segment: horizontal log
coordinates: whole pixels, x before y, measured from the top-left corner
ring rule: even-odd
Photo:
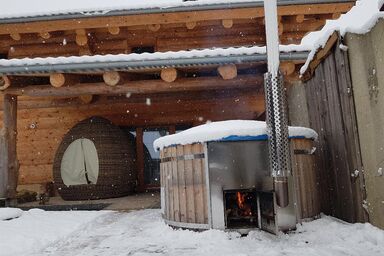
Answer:
[[[106,84],[110,86],[113,86],[120,85],[129,80],[128,78],[129,74],[122,72],[112,71],[108,71],[110,72],[105,72],[103,75],[103,79]]]
[[[174,68],[166,68],[161,70],[161,74],[160,75],[163,81],[168,82],[168,83],[173,82],[177,79],[178,75],[178,71]]]
[[[121,30],[120,31],[120,27],[108,27],[108,32],[113,35],[117,35],[119,34]]]
[[[153,32],[156,32],[160,30],[161,26],[160,24],[150,24],[149,26],[148,24],[148,29]]]
[[[21,40],[21,35],[18,33],[11,33],[10,36],[13,40],[17,41]]]
[[[293,74],[295,70],[295,66],[296,67],[294,63],[292,62],[282,62],[280,65],[280,69],[285,76]]]
[[[1,76],[0,79],[0,90],[4,90],[11,86],[11,80],[6,76]]]
[[[48,32],[41,32],[40,31],[39,36],[44,39],[49,39],[51,36],[52,35]]]
[[[86,104],[90,104],[93,100],[94,98],[92,94],[87,94],[89,95],[83,95],[79,96],[79,100],[83,103]]]
[[[76,32],[76,36],[75,40],[76,44],[80,46],[84,46],[88,44],[88,37],[85,29],[77,29]]]
[[[161,80],[145,80],[129,82],[119,86],[106,86],[105,83],[87,83],[79,84],[75,86],[67,87],[53,88],[49,85],[29,86],[22,88],[8,88],[7,90],[0,92],[2,95],[5,91],[8,94],[34,96],[78,96],[86,94],[105,95],[124,95],[128,93],[150,93],[171,92],[184,91],[207,90],[230,88],[244,88],[253,87],[261,91],[263,84],[263,77],[252,75],[247,75],[243,76],[238,76],[236,79],[219,81],[216,77],[188,78],[179,79],[172,83],[168,83]]]
[[[186,26],[188,30],[189,29],[190,30],[195,28],[197,24],[198,23],[193,21],[191,22],[186,22]]]
[[[237,69],[236,65],[232,64],[228,64],[230,65],[225,65],[219,66],[217,70],[220,75],[224,80],[228,80],[236,78],[237,74]]]
[[[55,73],[50,75],[50,84],[54,87],[58,88],[60,87],[72,85],[76,84],[80,82],[80,77],[79,75],[71,74]]]
[[[222,24],[224,28],[232,28],[233,24],[233,20],[231,19],[223,19],[222,22]]]
[[[33,57],[52,56],[64,56],[77,55],[78,50],[78,46],[74,43],[68,43],[64,45],[61,43],[46,43],[43,45],[36,43],[37,44],[23,45],[15,45],[8,51],[9,58]]]

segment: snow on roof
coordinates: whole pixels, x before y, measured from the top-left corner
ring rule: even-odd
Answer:
[[[134,53],[128,54],[106,55],[81,56],[59,57],[34,58],[12,59],[0,59],[0,66],[17,66],[40,65],[66,64],[71,63],[77,64],[80,63],[109,62],[130,61],[163,60],[186,58],[193,58],[216,57],[222,56],[225,57],[233,55],[245,55],[266,54],[266,47],[255,46],[253,47],[240,47],[218,48],[193,50],[172,52],[173,51],[166,52],[144,53],[138,54]],[[295,45],[280,45],[280,52],[295,52],[308,51],[311,49],[303,45]]]
[[[164,136],[154,141],[154,147],[156,151],[172,145],[182,145],[207,142],[212,141],[227,141],[250,140],[267,140],[267,129],[266,122],[249,120],[231,120],[225,121],[213,122],[198,126],[192,128],[173,135]],[[315,131],[309,128],[289,126],[289,138],[300,138],[317,139],[318,135]]]
[[[379,11],[384,2],[384,0],[361,0],[356,2],[356,4],[350,11],[345,14],[341,15],[339,19],[335,20],[327,20],[326,24],[320,31],[312,32],[303,38],[300,45],[303,47],[311,48],[311,51],[306,62],[302,67],[300,71],[301,75],[305,73],[316,53],[320,48],[324,48],[329,38],[335,31],[339,32],[342,37],[347,33],[364,34],[368,32],[372,29],[379,19],[384,17],[384,13]]]
[[[105,14],[112,11],[149,9],[158,8],[164,9],[173,7],[194,6],[216,4],[224,4],[252,2],[259,2],[263,0],[197,0],[193,1],[177,0],[146,0],[142,1],[132,0],[115,0],[111,1],[101,0],[68,0],[64,1],[50,0],[35,0],[32,2],[29,0],[12,0],[3,5],[0,9],[0,19],[17,18],[57,15],[79,13],[86,15]]]

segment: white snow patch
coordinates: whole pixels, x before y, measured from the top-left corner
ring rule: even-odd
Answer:
[[[154,141],[154,145],[155,151],[171,145],[183,145],[201,142],[215,141],[223,139],[230,136],[261,136],[267,134],[267,129],[266,122],[261,121],[243,120],[231,120],[227,121],[211,122],[203,125],[197,126],[179,133],[162,137]],[[302,137],[310,139],[317,139],[317,133],[313,130],[309,128],[291,126],[289,129],[289,137]]]
[[[322,256],[326,255],[339,256],[345,255],[354,256],[368,255],[373,256],[382,256],[384,251],[384,231],[367,224],[349,224],[330,217],[324,216],[320,219],[299,225],[297,231],[287,234],[281,234],[277,236],[261,231],[252,231],[247,237],[241,237],[237,232],[225,232],[217,230],[210,230],[202,232],[197,232],[186,230],[175,230],[165,224],[161,217],[160,210],[151,209],[126,213],[111,213],[91,223],[84,228],[73,233],[70,237],[43,249],[33,255],[79,255],[171,255],[180,256],[191,255],[205,255],[238,256],[253,255]]]
[[[0,221],[0,256],[15,255],[28,255],[64,238],[94,219],[109,212],[110,211],[81,211],[59,212],[45,211],[37,209],[34,209],[20,213],[21,209],[16,209],[13,213],[17,212],[21,217],[7,221]],[[0,214],[4,210],[0,209]]]
[[[305,64],[301,67],[300,73],[304,74],[308,67],[310,62],[312,61],[317,51],[325,46],[330,36],[335,32],[339,32],[342,37],[347,33],[363,34],[368,33],[377,22],[379,18],[384,18],[384,13],[380,12],[380,8],[383,4],[384,0],[361,0],[356,2],[356,6],[352,7],[350,11],[345,14],[341,15],[339,19],[335,20],[327,20],[326,24],[320,31],[312,32],[303,38],[301,42],[302,46],[310,47],[312,49]]]
[[[15,208],[0,208],[0,221],[8,220],[20,217],[22,215],[23,211],[21,209]]]

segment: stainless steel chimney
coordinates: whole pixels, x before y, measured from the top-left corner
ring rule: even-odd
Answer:
[[[264,80],[266,104],[266,111],[268,132],[269,150],[269,155],[271,175],[274,179],[274,188],[276,195],[277,205],[281,207],[285,207],[289,204],[288,189],[288,177],[290,174],[290,154],[288,136],[288,122],[286,106],[286,102],[284,88],[284,80],[282,75],[279,71],[279,44],[276,0],[264,0],[266,35],[268,62],[268,72],[264,75]]]

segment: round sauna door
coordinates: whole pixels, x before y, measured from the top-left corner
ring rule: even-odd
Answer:
[[[91,184],[96,184],[99,172],[99,161],[96,148],[94,144],[91,140],[82,138],[83,139],[78,139],[72,142],[65,151],[62,159],[61,166],[61,176],[63,181],[66,186],[74,185]]]

